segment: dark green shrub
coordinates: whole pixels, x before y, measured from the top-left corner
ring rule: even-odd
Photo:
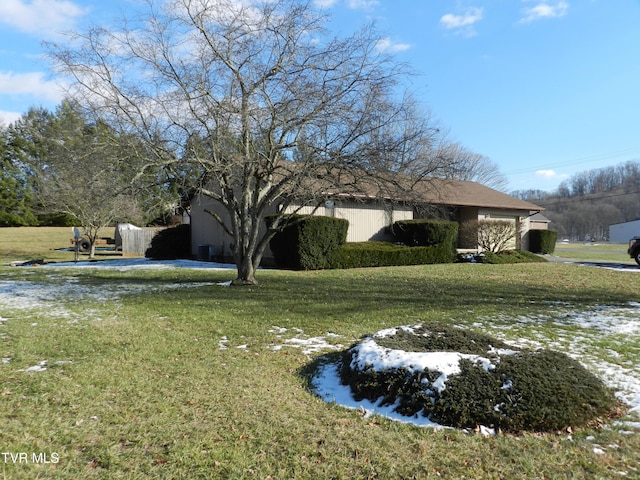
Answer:
[[[331,252],[328,258],[328,267],[339,269],[386,266],[423,265],[423,264],[450,263],[454,261],[455,255],[448,246],[444,244],[426,247],[409,247],[405,245],[398,245],[387,242],[355,242],[346,244]]]
[[[536,263],[548,262],[546,259],[527,251],[519,250],[509,250],[498,254],[490,252],[481,252],[483,253],[473,255],[474,261],[478,263],[495,264]]]
[[[63,213],[58,214],[48,214],[38,215],[37,220],[39,226],[70,227],[80,225],[81,223],[76,217],[69,214]]]
[[[159,231],[153,238],[149,247],[145,253],[145,257],[155,259],[169,260],[178,259],[186,259],[191,257],[191,235],[190,224],[177,225],[179,226],[164,229]]]
[[[311,270],[329,268],[329,255],[335,250],[346,242],[348,220],[322,216],[290,216],[288,225],[275,235],[270,242],[270,248],[279,267],[300,270]],[[267,224],[271,225],[273,218],[267,218]]]
[[[432,246],[444,244],[449,245],[454,251],[457,242],[458,232],[458,223],[450,221],[418,219],[416,220],[408,220],[398,221],[394,223],[391,230],[397,242],[410,246]]]
[[[555,251],[555,247],[557,240],[557,232],[550,230],[529,230],[529,241],[530,251],[534,253],[545,254],[551,254]]]
[[[411,352],[444,351],[458,352],[464,354],[484,354],[493,347],[506,349],[511,347],[499,340],[484,334],[473,331],[453,327],[443,323],[432,323],[427,326],[413,327],[411,331],[404,329],[397,329],[396,335],[383,337],[376,340],[378,344],[386,348]]]
[[[440,324],[398,328],[395,334],[369,337],[345,351],[340,361],[340,373],[342,384],[349,385],[356,400],[366,399],[385,405],[394,405],[395,411],[404,415],[422,414],[438,424],[461,428],[473,428],[479,425],[489,426],[514,433],[523,430],[542,431],[556,431],[570,426],[575,427],[587,425],[597,418],[614,414],[618,405],[614,396],[599,379],[589,372],[578,362],[564,354],[547,350],[538,351],[520,350],[486,335]],[[361,345],[372,340],[381,348],[411,352],[451,352],[468,356],[459,360],[459,372],[448,375],[442,389],[442,372],[427,368],[423,370],[392,366],[377,371],[368,360],[365,364],[358,356]],[[482,361],[468,355],[481,356]],[[370,359],[370,350],[365,358]]]

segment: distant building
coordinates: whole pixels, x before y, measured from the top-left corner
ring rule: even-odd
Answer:
[[[635,236],[640,236],[640,220],[635,220],[635,221],[613,224],[609,226],[609,241],[613,243],[626,243]]]

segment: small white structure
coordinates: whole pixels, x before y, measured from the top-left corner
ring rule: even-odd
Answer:
[[[609,226],[609,241],[612,243],[626,243],[635,236],[640,236],[640,220],[636,220],[634,221],[626,222],[617,224],[613,224]]]

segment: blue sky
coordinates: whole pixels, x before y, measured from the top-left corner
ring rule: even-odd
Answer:
[[[346,35],[362,24],[373,21],[386,40],[380,45],[393,51],[399,60],[409,62],[417,73],[408,86],[440,122],[440,128],[450,130],[450,139],[493,160],[509,180],[509,190],[537,189],[552,191],[562,180],[580,172],[640,159],[640,0],[314,0],[333,15],[332,29]],[[42,57],[42,40],[60,40],[60,32],[83,28],[92,23],[106,22],[131,9],[130,0],[0,0],[0,118],[6,123],[13,121],[32,106],[56,107],[62,94]]]

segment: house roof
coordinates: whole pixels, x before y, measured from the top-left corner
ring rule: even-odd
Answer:
[[[419,203],[442,206],[488,208],[525,211],[532,213],[543,211],[544,208],[534,204],[503,193],[476,182],[427,177],[416,183],[407,177],[393,176],[391,181],[387,182],[378,180],[367,182],[367,178],[360,178],[356,188],[343,188],[339,192],[327,192],[331,196],[376,199],[383,198],[392,201],[412,203]]]
[[[533,221],[543,223],[550,223],[551,221],[546,217],[540,213],[536,213],[530,217],[530,220]]]
[[[430,179],[417,187],[417,193],[426,203],[462,207],[474,207],[534,211],[541,212],[544,208],[534,204],[503,193],[478,183],[469,181],[437,179]]]

